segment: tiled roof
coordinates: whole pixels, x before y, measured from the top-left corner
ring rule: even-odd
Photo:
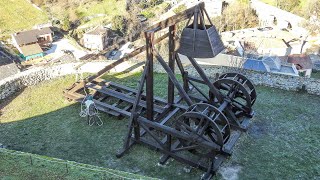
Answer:
[[[27,56],[37,54],[44,52],[43,51],[39,45],[40,44],[36,43],[34,44],[28,45],[20,47],[22,52],[24,56]]]
[[[259,60],[251,59],[247,59],[243,65],[244,69],[254,70],[258,71],[269,72],[270,70],[264,63],[263,61]]]
[[[303,69],[312,69],[312,62],[308,55],[298,54],[294,54],[296,55],[289,55],[288,58],[288,62],[291,63],[295,64],[296,65],[298,70],[300,69],[298,68]]]
[[[21,45],[31,43],[37,42],[37,36],[48,34],[51,34],[52,32],[52,30],[48,27],[44,27],[46,28],[36,29],[25,31],[19,32],[13,35],[13,39],[14,37],[18,45]]]
[[[98,27],[94,29],[86,33],[86,34],[91,35],[99,35],[110,34],[111,32],[111,30],[107,28],[102,27]]]

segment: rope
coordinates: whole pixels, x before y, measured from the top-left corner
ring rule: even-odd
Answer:
[[[85,96],[86,95],[84,99],[82,100],[81,105],[81,109],[80,114],[79,112],[80,117],[86,117],[88,118],[88,122],[89,126],[93,126],[95,124],[99,125],[97,126],[102,126],[103,124],[103,122],[100,117],[99,114],[98,108],[97,108],[95,103],[94,103],[92,95],[89,95],[86,91],[84,87]]]

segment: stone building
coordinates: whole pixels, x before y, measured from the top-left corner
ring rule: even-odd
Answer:
[[[40,57],[43,57],[44,55],[42,48],[46,46],[50,46],[53,40],[53,31],[48,27],[44,27],[46,28],[42,28],[25,31],[19,32],[12,34],[12,39],[13,45],[17,48],[20,53],[20,55],[24,60],[28,60]]]
[[[83,37],[83,46],[91,50],[102,50],[106,48],[108,44],[112,43],[113,40],[115,36],[112,31],[113,30],[103,27],[99,26],[90,31],[85,33]]]

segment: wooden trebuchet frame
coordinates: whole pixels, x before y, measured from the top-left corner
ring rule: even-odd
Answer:
[[[96,74],[76,83],[64,92],[64,96],[70,100],[81,101],[85,96],[82,92],[84,88],[92,90],[93,100],[99,110],[115,116],[129,118],[129,125],[125,137],[123,148],[117,153],[117,157],[122,157],[134,144],[144,144],[163,153],[160,162],[162,165],[172,158],[205,171],[203,179],[209,179],[214,175],[221,163],[230,155],[235,144],[241,133],[248,128],[249,120],[253,115],[252,107],[256,99],[256,91],[249,79],[239,73],[228,73],[220,75],[215,81],[210,80],[194,58],[188,57],[189,61],[198,73],[199,77],[190,76],[185,70],[177,53],[176,25],[180,22],[192,18],[195,12],[203,12],[207,14],[203,2],[154,25],[144,32],[146,45],[136,49],[127,56],[112,63]],[[137,89],[132,89],[122,85],[102,79],[102,75],[116,66],[144,51],[146,51],[146,59],[143,73],[139,82]],[[153,70],[154,60],[160,64],[168,75],[167,100],[154,96],[154,83]],[[167,64],[155,48],[155,44],[168,37],[169,41],[169,60]],[[170,29],[168,33],[155,40],[155,33],[166,28]],[[182,83],[179,82],[175,75],[175,68],[176,64],[182,76]],[[206,87],[210,92],[204,92],[200,86]],[[176,89],[178,93],[174,94]]]

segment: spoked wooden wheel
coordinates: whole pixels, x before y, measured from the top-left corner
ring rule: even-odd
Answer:
[[[233,111],[237,117],[245,116],[250,117],[252,116],[252,107],[255,102],[256,98],[256,92],[254,87],[252,83],[251,83],[249,79],[242,75],[237,73],[227,73],[222,75],[221,75],[218,80],[214,82],[214,86],[220,91],[221,95],[229,101]],[[209,92],[210,99],[214,98],[213,93]]]
[[[228,121],[224,114],[215,107],[209,104],[203,103],[198,103],[189,107],[187,111],[179,117],[176,123],[176,129],[186,134],[190,137],[188,140],[181,140],[182,145],[186,148],[190,147],[190,150],[198,151],[198,154],[202,154],[206,156],[213,150],[211,149],[205,148],[205,151],[197,146],[199,142],[205,142],[210,144],[213,146],[222,148],[223,146],[228,140],[230,136],[230,126]],[[191,148],[194,147],[194,149]]]

